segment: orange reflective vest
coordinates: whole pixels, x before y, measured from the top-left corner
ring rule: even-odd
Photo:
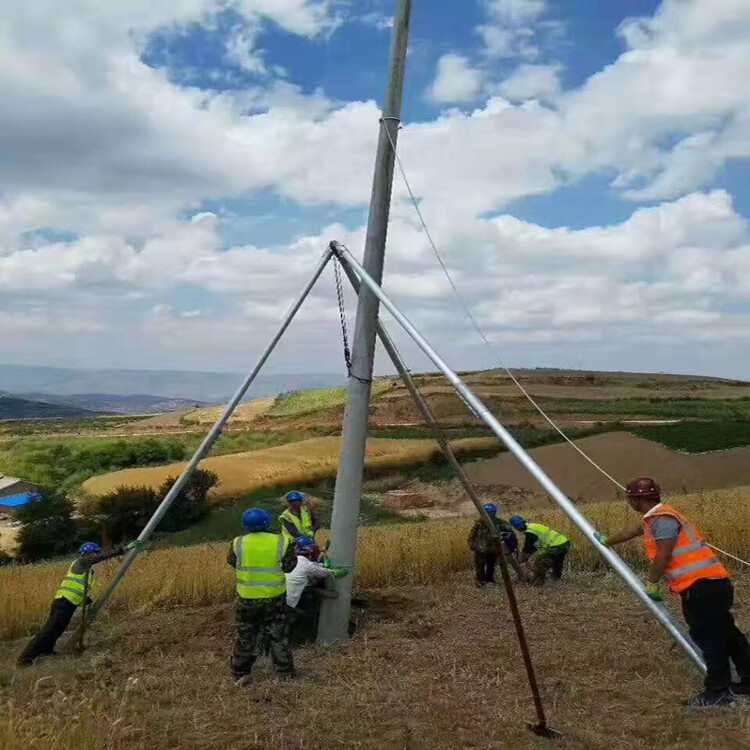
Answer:
[[[659,504],[643,516],[644,540],[647,557],[653,562],[657,554],[657,545],[650,528],[648,520],[657,516],[671,516],[680,522],[680,530],[664,578],[670,590],[677,594],[687,589],[698,580],[706,578],[730,578],[729,572],[719,561],[691,521],[674,508],[666,504]]]

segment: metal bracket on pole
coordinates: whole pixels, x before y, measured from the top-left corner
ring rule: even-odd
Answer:
[[[225,425],[264,365],[328,263],[333,253],[331,249],[327,247],[312,276],[303,289],[300,295],[286,314],[279,329],[261,356],[252,372],[247,376],[188,463],[185,468],[158,507],[137,539],[144,543],[149,539],[161,520],[175,500],[200,462],[208,453],[220,435]],[[139,551],[134,549],[126,554],[119,569],[91,608],[90,621],[96,617],[137,556]]]
[[[660,606],[649,598],[642,583],[617,553],[599,543],[595,536],[596,530],[579,510],[548,476],[482,402],[447,364],[392,301],[388,297],[347,248],[337,242],[332,242],[330,246],[339,260],[353,268],[362,283],[366,284],[404,329],[449,381],[460,395],[475,409],[481,418],[546,491],[586,538],[619,575],[683,650],[698,669],[705,674],[706,666],[701,652],[664,607]]]

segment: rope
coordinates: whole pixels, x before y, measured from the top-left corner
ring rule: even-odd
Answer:
[[[336,290],[339,313],[342,335],[344,358],[348,376],[352,377],[361,383],[370,383],[371,380],[358,377],[352,373],[352,361],[351,352],[349,344],[348,330],[341,275],[339,258],[335,258],[333,264]]]
[[[452,289],[457,300],[471,322],[474,328],[499,366],[510,378],[515,385],[550,426],[592,466],[621,490],[626,491],[626,487],[617,480],[584,451],[556,424],[523,386],[512,372],[504,363],[480,327],[467,302],[455,283],[440,253],[428,227],[410,183],[404,166],[392,137],[388,128],[384,128],[387,135],[397,163],[399,170],[421,226],[436,257]],[[711,548],[749,567],[750,563],[709,544]]]

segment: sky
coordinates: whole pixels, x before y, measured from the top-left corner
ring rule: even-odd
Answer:
[[[4,7],[0,44],[0,360],[9,363],[82,367],[240,371],[252,366],[331,239],[342,241],[361,258],[395,0],[69,0],[29,0]],[[750,4],[745,0],[554,0],[414,0],[399,152],[437,246],[480,326],[506,365],[679,372],[749,378],[750,367]],[[397,175],[389,230],[384,288],[456,369],[486,368],[497,364],[457,304]],[[332,269],[328,269],[268,365],[275,372],[344,372],[341,338]],[[412,368],[430,369],[423,355],[390,325]],[[348,327],[353,330],[355,301],[347,294]],[[380,355],[378,371],[391,371]]]

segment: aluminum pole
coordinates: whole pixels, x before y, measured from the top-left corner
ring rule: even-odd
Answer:
[[[349,377],[347,403],[342,430],[342,443],[332,511],[330,557],[337,564],[353,569],[356,556],[357,529],[359,517],[369,415],[376,331],[379,304],[376,296],[366,289],[359,297],[352,349],[352,363]],[[410,18],[411,0],[397,0],[392,37],[389,78],[382,113],[373,179],[364,257],[364,264],[371,277],[379,281],[382,277],[394,170],[395,150],[401,113],[404,75]],[[324,600],[319,621],[318,641],[322,643],[332,643],[347,637],[354,575],[339,580],[339,598]]]
[[[705,674],[706,669],[705,662],[698,648],[664,607],[660,606],[649,598],[642,583],[617,553],[599,543],[595,537],[596,530],[576,507],[480,400],[445,362],[393,302],[387,297],[378,284],[365,270],[349,250],[339,243],[331,242],[331,248],[345,264],[350,264],[362,282],[368,286],[398,322],[451,383],[456,390],[476,411],[480,417],[532,475],[578,528],[584,536],[607,561],[685,652],[699,670]]]
[[[279,329],[251,372],[242,383],[193,456],[175,483],[160,504],[140,534],[138,540],[145,543],[150,537],[200,462],[208,453],[220,435],[224,427],[239,403],[277,345],[332,256],[332,250],[327,248],[310,279],[295,302],[285,316]],[[90,619],[94,619],[105,605],[109,597],[120,582],[138,554],[138,550],[131,550],[125,556],[117,572],[91,608]]]

